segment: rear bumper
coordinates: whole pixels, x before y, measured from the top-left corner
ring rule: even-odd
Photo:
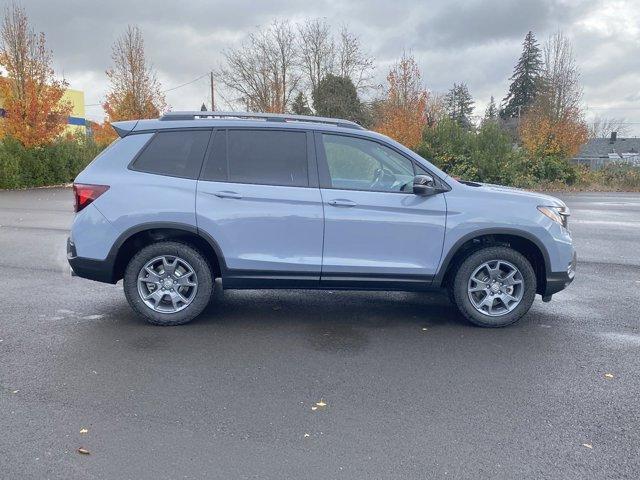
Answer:
[[[109,258],[102,260],[90,259],[77,256],[75,246],[72,240],[68,237],[67,242],[67,258],[72,270],[72,275],[100,282],[109,283],[116,283],[113,279],[113,261]]]
[[[551,272],[546,276],[545,289],[542,295],[544,299],[548,299],[554,294],[566,288],[570,284],[571,284],[574,278],[577,264],[577,257],[574,251],[570,264],[569,264],[566,272]]]

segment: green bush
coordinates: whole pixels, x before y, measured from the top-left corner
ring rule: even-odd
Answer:
[[[71,138],[61,138],[49,145],[33,148],[27,148],[11,137],[5,137],[0,142],[0,188],[4,189],[33,187],[60,184],[71,182],[75,177],[103,148],[83,135],[78,135]]]
[[[422,156],[433,161],[437,166],[452,176],[468,180],[526,188],[537,188],[554,183],[573,185],[579,182],[581,173],[577,167],[565,159],[557,157],[532,157],[515,145],[509,133],[496,121],[485,121],[475,130],[466,129],[446,118],[433,127],[424,128],[422,144],[415,150]]]

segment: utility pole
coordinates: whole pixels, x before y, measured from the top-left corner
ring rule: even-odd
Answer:
[[[210,74],[210,79],[211,99],[211,110],[215,112],[215,101],[214,82],[214,78],[213,71],[211,71]]]

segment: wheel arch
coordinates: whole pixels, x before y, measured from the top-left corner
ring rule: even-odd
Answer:
[[[145,246],[163,240],[180,240],[193,246],[202,252],[210,263],[215,278],[223,276],[226,266],[222,252],[217,242],[211,236],[191,225],[171,222],[152,222],[135,226],[127,230],[120,235],[112,247],[108,256],[112,261],[113,266],[112,273],[113,284],[123,277],[126,266],[135,253]]]
[[[449,287],[454,276],[461,262],[470,254],[482,248],[499,245],[507,246],[524,255],[531,264],[536,274],[536,292],[541,294],[545,291],[547,273],[551,271],[549,253],[541,241],[529,232],[515,229],[495,229],[491,228],[472,232],[458,239],[446,255],[434,280],[434,286]]]

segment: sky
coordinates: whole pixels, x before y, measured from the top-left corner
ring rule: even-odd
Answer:
[[[376,60],[376,81],[382,84],[391,65],[406,51],[412,53],[421,68],[425,85],[431,92],[444,93],[455,83],[466,82],[476,102],[475,115],[482,115],[491,95],[499,101],[505,96],[513,68],[521,52],[523,37],[531,29],[541,44],[551,34],[560,30],[571,39],[581,72],[587,120],[595,116],[624,119],[632,136],[640,136],[640,0],[473,0],[463,1],[441,0],[318,0],[302,2],[293,0],[127,0],[21,0],[35,30],[45,32],[48,46],[53,51],[56,74],[64,77],[72,88],[84,90],[87,118],[102,121],[103,113],[100,104],[109,89],[105,71],[111,64],[111,44],[129,23],[140,26],[144,34],[147,57],[157,71],[169,105],[174,110],[193,110],[210,101],[207,73],[223,65],[222,51],[238,45],[249,32],[268,25],[275,19],[286,19],[294,23],[309,18],[323,18],[338,31],[344,25],[358,35],[364,47]],[[231,98],[229,92],[221,92],[216,100],[219,108],[228,108],[220,95]]]

